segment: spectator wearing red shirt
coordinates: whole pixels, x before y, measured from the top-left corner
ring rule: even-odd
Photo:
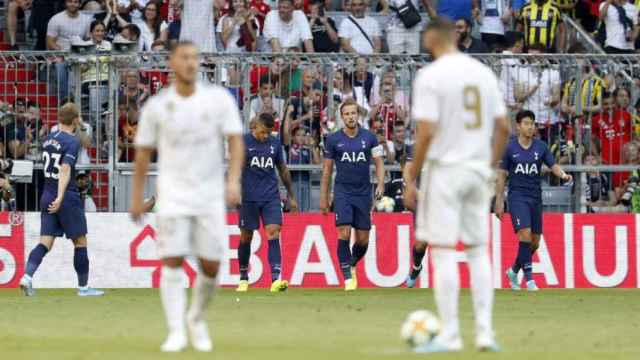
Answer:
[[[267,14],[272,8],[262,0],[251,0],[249,6],[250,12],[251,10],[258,21],[260,33],[263,31],[265,18]]]
[[[283,58],[278,58],[269,65],[271,66],[253,66],[251,70],[249,75],[250,79],[250,91],[251,95],[256,95],[260,86],[260,79],[264,77],[268,77],[273,84],[277,84],[273,87],[277,90],[274,92],[278,95],[281,95],[279,91],[277,91],[279,88],[279,83],[280,77],[285,67]]]
[[[603,99],[603,111],[592,118],[592,123],[591,127],[592,135],[592,140],[597,141],[596,147],[600,149],[601,156],[603,164],[616,165],[622,164],[622,149],[624,144],[631,141],[633,128],[631,121],[631,114],[626,110],[614,105],[614,98],[619,91],[625,90],[620,88],[614,94],[606,93]],[[618,186],[622,183],[624,174],[619,173],[615,173],[613,179],[613,185]]]

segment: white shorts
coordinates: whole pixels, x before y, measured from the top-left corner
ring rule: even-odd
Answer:
[[[490,201],[491,194],[488,176],[463,166],[453,166],[431,165],[422,179],[418,199],[416,225],[416,240],[425,241],[434,246],[455,247],[459,239],[466,245],[482,245],[488,243],[489,231]]]
[[[158,224],[157,249],[159,258],[182,257],[191,255],[207,260],[216,261],[220,261],[224,253],[223,243],[224,245],[227,237],[226,222],[226,213],[223,211],[209,216],[158,216],[157,220]]]

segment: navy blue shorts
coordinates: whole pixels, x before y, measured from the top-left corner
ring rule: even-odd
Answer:
[[[518,199],[510,199],[508,202],[509,209],[511,216],[514,229],[516,233],[520,230],[530,228],[533,234],[542,234],[542,222],[543,210],[542,201]]]
[[[372,198],[368,195],[349,195],[334,193],[334,210],[336,217],[336,226],[348,225],[359,230],[371,230],[371,220]]]
[[[259,229],[261,218],[264,225],[282,225],[282,211],[280,199],[274,199],[270,201],[243,201],[240,210],[240,228],[247,230],[255,230]]]
[[[51,214],[48,211],[48,207],[55,199],[56,195],[49,192],[44,192],[40,200],[41,222],[41,227],[40,236],[47,236],[60,237],[64,235],[69,239],[74,240],[87,234],[87,224],[84,209],[84,204],[79,194],[74,192],[67,192],[60,208],[57,213]]]

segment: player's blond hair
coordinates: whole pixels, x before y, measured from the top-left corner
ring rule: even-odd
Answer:
[[[350,98],[348,99],[347,99],[341,104],[339,108],[340,112],[340,115],[343,115],[343,111],[346,106],[356,106],[357,111],[359,109],[359,105],[358,104],[354,99]]]
[[[58,114],[58,121],[63,125],[67,126],[72,125],[75,119],[77,119],[80,115],[78,108],[74,103],[69,102],[65,104],[59,109]]]

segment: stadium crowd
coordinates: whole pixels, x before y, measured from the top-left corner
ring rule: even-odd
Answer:
[[[460,50],[471,54],[501,53],[506,55],[560,53],[576,54],[588,52],[569,35],[569,27],[563,20],[563,14],[580,24],[611,54],[634,53],[638,36],[638,1],[614,0],[500,0],[381,0],[375,3],[363,0],[228,0],[65,0],[12,0],[7,3],[6,39],[12,49],[24,49],[24,37],[34,36],[34,50],[69,50],[73,44],[94,44],[99,51],[111,51],[115,44],[132,41],[143,52],[162,52],[180,39],[194,40],[205,53],[294,53],[421,54],[420,32],[427,19],[442,15],[455,21]],[[261,112],[275,115],[276,130],[285,148],[285,156],[290,164],[321,164],[324,137],[342,126],[337,104],[351,97],[360,105],[360,125],[373,131],[385,150],[385,162],[390,165],[403,165],[412,144],[412,131],[409,114],[412,70],[362,57],[331,66],[311,65],[290,56],[282,56],[267,64],[255,64],[246,72],[237,65],[226,66],[217,82],[224,84],[235,97],[245,115],[246,128]],[[610,64],[585,61],[581,63],[505,57],[493,66],[499,74],[503,92],[512,114],[524,108],[535,112],[541,138],[550,144],[560,164],[575,164],[580,152],[582,164],[640,165],[638,113],[640,109],[640,74],[630,74],[634,81],[622,78]],[[171,75],[165,71],[122,70],[117,98],[117,161],[132,162],[134,155],[133,144],[139,111],[145,100],[170,82]],[[97,55],[80,71],[85,119],[81,126],[84,150],[82,163],[106,161],[109,129],[100,112],[106,108],[109,72]],[[39,103],[21,99],[2,104],[6,114],[3,122],[2,153],[12,159],[38,159],[38,140],[51,129],[39,119]],[[625,198],[633,173],[588,173],[587,195],[590,209],[621,209],[632,204]],[[55,62],[55,91],[59,104],[68,100],[75,80],[67,62]],[[310,172],[293,171],[294,182],[310,183]],[[389,194],[393,195],[399,176],[398,172],[389,173]],[[249,81],[250,100],[245,104],[245,82]]]

